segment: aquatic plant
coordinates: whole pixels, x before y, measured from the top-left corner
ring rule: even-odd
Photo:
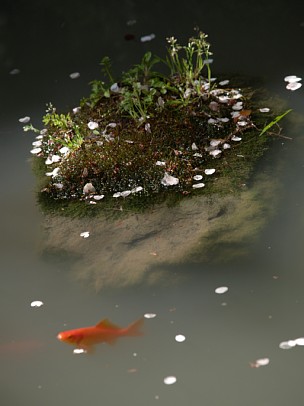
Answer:
[[[66,113],[57,113],[56,108],[50,103],[43,118],[44,129],[40,131],[28,123],[23,130],[38,133],[31,152],[35,157],[35,166],[43,185],[39,191],[40,201],[77,202],[120,208],[126,204],[132,207],[149,204],[169,195],[182,196],[197,194],[204,188],[210,193],[239,188],[247,178],[254,161],[266,150],[268,139],[264,134],[289,112],[276,116],[267,109],[262,110],[258,104],[257,92],[248,87],[241,89],[237,83],[233,86],[227,78],[218,80],[211,77],[210,45],[207,41],[207,35],[199,31],[196,37],[190,38],[187,45],[181,46],[174,37],[168,38],[167,56],[164,60],[149,52],[145,53],[140,63],[132,67],[116,81],[112,73],[110,60],[106,57],[101,60],[103,79],[91,81],[91,93],[88,98],[82,99],[79,106]],[[169,74],[154,70],[157,64],[161,64],[162,70],[169,69]],[[271,120],[269,124],[263,123],[265,114]]]

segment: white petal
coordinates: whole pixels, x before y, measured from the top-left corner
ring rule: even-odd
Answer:
[[[242,138],[237,136],[233,135],[231,139],[233,141],[238,142],[242,140]]]
[[[113,194],[113,197],[118,198],[116,197],[121,197],[121,192],[117,192]]]
[[[89,231],[84,232],[80,233],[80,236],[84,238],[88,238],[90,235]]]
[[[28,123],[30,121],[30,117],[29,116],[25,116],[25,117],[19,119],[19,122],[24,123]]]
[[[119,92],[120,89],[117,83],[115,83],[111,85],[110,90],[113,92]]]
[[[296,82],[289,82],[286,87],[286,89],[294,91],[295,90],[299,89],[302,85],[302,83]]]
[[[121,194],[122,197],[127,197],[128,196],[132,193],[131,190],[128,190],[121,192]]]
[[[93,130],[99,127],[98,123],[96,122],[90,121],[88,124],[89,129]]]
[[[98,201],[99,200],[103,199],[104,197],[104,195],[94,195],[93,198]]]
[[[233,110],[242,110],[243,106],[243,103],[242,102],[239,102],[235,103],[232,107]]]
[[[242,121],[238,121],[237,124],[239,126],[244,126],[248,125],[248,122],[244,120],[240,120]]]
[[[172,176],[167,173],[165,173],[165,174],[162,180],[161,179],[161,184],[165,186],[169,186],[176,185],[179,183],[179,179]]]
[[[224,86],[228,84],[229,84],[229,80],[224,80],[220,82],[219,83],[220,86]]]
[[[202,154],[198,153],[194,153],[193,156],[196,157],[202,157]]]
[[[186,340],[186,337],[184,335],[180,334],[179,334],[175,336],[175,340],[178,342],[182,342]]]
[[[32,154],[37,154],[43,150],[39,147],[35,148],[30,151]]]
[[[195,180],[197,180],[197,181],[202,179],[204,177],[201,175],[196,175],[192,178]]]
[[[76,79],[80,77],[80,73],[78,72],[74,72],[69,75],[71,79]]]
[[[210,145],[214,147],[220,145],[218,144],[222,144],[220,143],[223,141],[214,139],[210,141]]]
[[[231,148],[230,144],[226,143],[223,144],[223,149],[230,149]]]
[[[84,194],[95,193],[96,189],[95,191],[95,188],[92,183],[86,183],[83,188],[83,192]]]
[[[286,76],[284,79],[284,81],[291,83],[297,82],[302,80],[302,78],[298,77],[295,75],[288,75],[290,76]]]
[[[39,300],[34,300],[36,301],[32,301],[30,305],[32,306],[30,307],[40,307],[44,304],[43,302]]]
[[[148,319],[155,318],[156,316],[156,314],[154,313],[148,313],[144,314],[144,317]]]
[[[53,164],[54,163],[55,163],[60,161],[61,159],[61,157],[57,155],[53,155],[51,159]]]
[[[139,186],[136,187],[131,190],[131,193],[135,193],[139,192],[143,190],[143,187]]]
[[[191,147],[193,151],[198,150],[198,148],[196,144],[194,143],[192,143]]]
[[[140,39],[141,42],[145,42],[153,40],[155,38],[155,34],[153,33],[149,35],[142,36]]]
[[[216,170],[214,169],[205,169],[204,173],[207,175],[211,175],[211,174],[215,173]]]
[[[228,287],[224,286],[220,286],[222,287],[219,287],[215,289],[215,293],[219,294],[223,294],[227,292],[228,291]]]
[[[302,338],[298,338],[294,340],[296,344],[296,345],[303,346],[304,344],[304,337],[300,337]]]
[[[51,158],[48,157],[45,162],[46,165],[49,165],[53,163],[51,159]]]
[[[39,140],[35,141],[32,143],[33,146],[38,147],[42,145],[42,142]]]
[[[168,376],[164,378],[164,382],[166,385],[170,385],[176,383],[177,380],[175,376]]]
[[[271,110],[268,108],[260,108],[259,111],[262,112],[268,112]]]
[[[166,164],[166,162],[162,161],[157,161],[156,164],[158,166],[165,166]]]
[[[56,188],[61,189],[63,188],[63,184],[61,183],[55,183],[53,184]]]
[[[66,154],[71,150],[67,147],[63,147],[59,149],[59,152],[63,154]]]
[[[256,360],[256,366],[264,366],[268,365],[270,361],[269,358],[264,358]]]
[[[77,348],[73,350],[74,355],[75,354],[79,354],[86,353],[86,350],[85,350],[81,348]]]
[[[200,183],[196,184],[192,185],[192,187],[195,189],[202,188],[206,185],[203,183]]]
[[[214,150],[209,152],[209,154],[215,157],[218,157],[221,153],[223,151],[216,149]]]
[[[76,114],[81,110],[81,107],[77,107],[73,108],[73,113]]]

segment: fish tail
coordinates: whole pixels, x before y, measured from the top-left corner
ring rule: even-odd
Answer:
[[[139,336],[143,334],[140,330],[140,329],[143,325],[144,321],[144,318],[142,318],[138,320],[129,325],[126,329],[126,335],[129,336]]]

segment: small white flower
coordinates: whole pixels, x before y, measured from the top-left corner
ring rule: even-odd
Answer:
[[[169,186],[176,185],[179,183],[179,179],[174,177],[170,175],[166,172],[165,173],[165,174],[162,180],[161,179],[161,184],[165,186]]]
[[[93,130],[99,127],[98,123],[93,121],[90,121],[88,124],[88,128],[91,130]]]

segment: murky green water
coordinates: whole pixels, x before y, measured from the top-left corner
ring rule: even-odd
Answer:
[[[270,185],[248,200],[246,216],[237,218],[235,212],[216,217],[220,227],[194,247],[190,238],[202,228],[203,215],[195,208],[173,211],[161,218],[115,223],[116,235],[110,227],[84,220],[78,223],[49,221],[40,212],[35,201],[35,182],[27,160],[33,137],[23,133],[18,119],[28,114],[38,126],[46,102],[51,101],[60,107],[76,105],[79,98],[88,92],[87,83],[98,75],[98,60],[106,53],[123,69],[149,49],[158,53],[169,34],[186,39],[196,23],[209,34],[214,52],[216,68],[264,78],[268,88],[282,97],[298,114],[302,113],[303,89],[293,93],[286,91],[283,79],[288,74],[303,75],[303,53],[295,52],[289,60],[284,50],[304,36],[300,6],[294,9],[291,2],[222,2],[215,4],[191,0],[181,6],[169,1],[156,3],[125,1],[108,4],[104,2],[76,2],[72,8],[55,1],[43,7],[35,1],[25,7],[21,1],[0,8],[0,27],[4,33],[0,50],[2,99],[0,113],[1,194],[0,373],[0,403],[6,406],[39,406],[96,404],[113,405],[187,405],[240,406],[302,404],[303,347],[299,344],[288,350],[279,348],[280,343],[304,336],[302,317],[304,309],[303,288],[304,193],[302,176],[304,161],[303,121],[295,116],[284,132],[294,141],[282,139],[259,167],[256,180],[267,179]],[[146,313],[156,314],[155,318],[145,319],[144,336],[122,338],[114,345],[101,344],[93,355],[73,354],[73,348],[55,339],[58,331],[92,325],[105,317],[123,327]],[[124,34],[146,35],[153,32],[157,35],[150,44],[124,40]],[[69,74],[77,70],[82,74],[78,80],[70,80]],[[176,378],[175,384],[166,385],[163,380],[170,375]],[[228,292],[216,294],[215,289],[227,285]],[[78,234],[88,229],[91,237],[84,239]],[[31,301],[43,301],[42,307],[31,307]],[[20,68],[20,75],[9,75],[12,68]],[[267,359],[268,365],[257,367],[259,359]],[[177,343],[175,336],[181,334],[187,338]],[[137,24],[127,26],[127,21],[137,19]],[[207,256],[203,248],[211,242]],[[222,261],[224,255],[230,256],[227,264]],[[196,209],[197,217],[190,215],[192,209]]]

